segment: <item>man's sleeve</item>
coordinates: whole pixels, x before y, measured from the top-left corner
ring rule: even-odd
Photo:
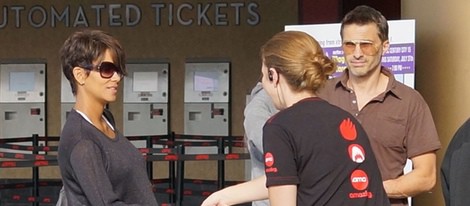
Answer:
[[[441,145],[433,119],[431,112],[427,104],[420,94],[416,98],[416,102],[413,103],[411,113],[408,119],[407,128],[406,142],[407,150],[407,156],[412,157],[440,149]]]

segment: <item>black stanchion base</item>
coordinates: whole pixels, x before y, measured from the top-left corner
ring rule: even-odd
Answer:
[[[27,187],[23,188],[5,189],[0,189],[0,206],[31,206],[31,202],[28,202],[26,198],[31,196],[31,187]],[[39,190],[41,197],[48,197],[53,202],[49,203],[41,202],[38,204],[41,206],[55,206],[61,186],[56,185],[52,186],[41,186]],[[217,189],[217,185],[198,184],[190,183],[184,183],[184,190],[188,192],[192,191],[195,193],[202,191],[214,191]],[[191,195],[186,194],[183,198],[183,206],[199,206],[206,197],[207,196]],[[0,184],[11,184],[30,183],[32,179],[0,179]],[[156,198],[159,203],[169,203],[169,195],[164,193],[156,193]],[[161,184],[156,184],[155,189],[163,190],[169,186],[164,183]],[[251,202],[250,204],[242,204],[238,206],[251,206]],[[11,199],[16,195],[19,199]],[[56,179],[51,181],[57,181]],[[40,180],[43,181],[48,181],[46,180]]]
[[[15,184],[21,188],[7,189],[0,189],[0,206],[30,206],[33,204],[28,201],[28,197],[32,197],[32,184],[31,179],[0,179],[0,184]],[[39,191],[39,196],[48,198],[46,201],[50,200],[50,203],[46,202],[40,202],[39,205],[44,206],[55,206],[61,186],[43,186]],[[30,183],[30,187],[26,186]],[[43,181],[48,181],[46,180],[40,180]],[[57,180],[51,180],[54,181],[59,181]]]

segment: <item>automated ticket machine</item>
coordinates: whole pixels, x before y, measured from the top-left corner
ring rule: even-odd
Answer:
[[[0,138],[25,137],[30,137],[34,134],[41,136],[45,136],[46,123],[45,117],[46,113],[45,108],[45,100],[46,92],[45,88],[46,64],[42,63],[24,63],[19,64],[13,63],[0,63],[0,112],[1,116],[0,121]],[[39,145],[44,145],[44,142],[39,142]],[[31,143],[25,143],[25,145],[31,145]]]
[[[125,136],[163,135],[168,134],[168,119],[169,115],[168,102],[169,95],[168,91],[169,83],[169,63],[131,63],[126,65],[128,74],[124,79],[124,84],[123,89],[124,93],[123,102],[123,128]],[[133,141],[136,147],[141,148],[146,146],[145,141]]]
[[[188,135],[213,135],[228,136],[230,132],[230,63],[226,62],[201,63],[197,62],[194,63],[190,62],[185,64],[185,76],[184,99],[184,133]],[[217,153],[217,147],[209,148],[186,147],[186,154],[213,153]]]

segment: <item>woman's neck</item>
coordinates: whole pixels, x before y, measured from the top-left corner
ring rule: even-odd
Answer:
[[[96,103],[93,103],[89,101],[81,101],[81,100],[77,98],[77,100],[73,108],[85,114],[93,123],[97,123],[101,121],[101,119],[104,109],[104,105]]]
[[[282,97],[283,101],[284,99],[285,108],[287,108],[300,101],[304,99],[312,97],[316,97],[316,96],[313,92],[305,90],[304,90],[297,92],[290,90],[286,91],[284,90]]]

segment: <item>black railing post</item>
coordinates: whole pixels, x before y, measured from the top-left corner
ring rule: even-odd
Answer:
[[[32,169],[32,180],[33,182],[32,195],[35,199],[34,203],[33,201],[32,204],[34,206],[39,206],[39,167],[37,166],[33,166]],[[33,134],[32,137],[32,143],[33,149],[32,153],[36,155],[38,154],[39,138],[38,134]]]
[[[218,188],[219,190],[224,188],[225,184],[225,161],[223,160],[218,160]],[[218,154],[224,154],[224,141],[225,141],[223,137],[222,137],[217,140],[218,146]]]
[[[182,204],[184,196],[184,161],[178,158],[177,162],[176,175],[176,206],[181,206],[184,204]],[[177,145],[176,148],[178,157],[182,157],[184,154],[185,153],[183,145]]]
[[[151,181],[153,181],[153,161],[147,161],[147,170],[148,176]],[[146,147],[147,149],[151,149],[153,148],[153,144],[151,136],[147,136],[146,139]],[[147,155],[152,155],[152,153],[147,153]]]
[[[175,175],[175,161],[168,161],[168,166],[169,172],[168,170],[169,180],[169,186],[173,193],[169,195],[169,202],[171,203],[175,203],[177,197],[176,190],[177,184],[176,186]],[[168,148],[175,148],[175,133],[173,132],[171,132],[168,137]]]

